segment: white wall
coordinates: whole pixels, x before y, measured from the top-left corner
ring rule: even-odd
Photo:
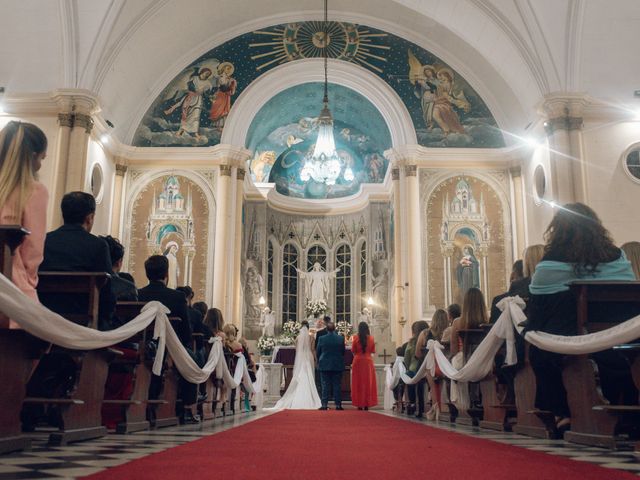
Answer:
[[[92,137],[89,141],[87,160],[84,191],[91,192],[91,175],[95,165],[102,170],[102,193],[97,196],[97,205],[95,221],[92,233],[96,235],[108,235],[110,232],[112,207],[113,205],[113,194],[115,178],[115,166],[109,155],[105,152],[101,144]]]
[[[554,199],[550,171],[550,159],[547,143],[532,150],[529,160],[525,160],[522,170],[524,190],[525,228],[525,238],[524,242],[525,246],[543,243],[543,234],[547,227],[553,216],[553,210],[549,203],[539,200],[535,192],[534,175],[535,169],[540,165],[544,169],[546,181],[546,192],[542,199],[549,201]],[[517,252],[516,258],[521,258],[522,252]]]
[[[640,184],[634,183],[623,170],[621,158],[626,149],[632,144],[640,141],[640,121],[611,124],[603,124],[585,123],[584,130],[584,148],[586,161],[589,166],[587,172],[588,202],[600,217],[618,245],[631,240],[640,240],[640,217],[638,213],[638,207],[640,203]]]

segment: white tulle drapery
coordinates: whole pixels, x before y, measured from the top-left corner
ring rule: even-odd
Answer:
[[[406,376],[406,368],[399,357],[392,368],[387,367],[386,391],[391,391],[398,383],[400,379],[406,384],[415,384],[426,376],[426,372],[435,375],[436,362],[443,375],[452,380],[452,401],[464,404],[464,384],[468,382],[477,382],[486,377],[493,369],[495,355],[506,341],[505,365],[513,365],[518,362],[515,347],[515,332],[522,334],[523,328],[520,324],[527,319],[523,311],[525,303],[519,296],[503,298],[496,306],[503,312],[486,336],[463,366],[454,365],[456,358],[449,360],[443,352],[444,347],[437,341],[430,340],[427,344],[428,352],[416,375],[412,377]],[[640,338],[640,315],[610,328],[599,332],[575,336],[564,336],[535,331],[527,331],[524,335],[525,340],[541,349],[557,353],[572,355],[588,354],[608,349],[618,345],[631,342]],[[392,392],[388,405],[393,406]],[[385,408],[387,408],[387,392],[385,392]]]
[[[262,390],[263,374],[257,375],[255,384],[251,382],[245,359],[238,353],[238,362],[233,376],[229,371],[224,358],[222,343],[218,337],[212,338],[212,347],[206,364],[201,368],[195,363],[182,344],[170,324],[167,315],[170,311],[159,302],[153,301],[146,304],[139,315],[121,327],[110,331],[99,331],[76,324],[51,311],[39,303],[26,296],[6,277],[0,274],[0,312],[14,320],[25,330],[31,334],[46,341],[65,348],[79,350],[92,350],[113,346],[132,337],[155,321],[153,338],[158,340],[158,346],[152,370],[157,375],[161,374],[165,348],[169,353],[175,366],[182,376],[191,383],[204,383],[213,372],[230,388],[235,388],[242,383],[251,394]]]

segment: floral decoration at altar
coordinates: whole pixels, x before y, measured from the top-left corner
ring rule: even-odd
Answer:
[[[326,301],[322,300],[313,300],[307,299],[307,302],[305,306],[305,312],[308,317],[311,316],[317,318],[324,314],[328,311],[328,307]]]
[[[291,344],[295,340],[299,333],[302,327],[301,323],[297,321],[288,321],[283,324],[283,335],[291,339],[292,340]]]
[[[271,355],[276,345],[276,341],[274,337],[270,336],[263,336],[258,339],[257,346],[258,350],[260,351],[261,355]]]

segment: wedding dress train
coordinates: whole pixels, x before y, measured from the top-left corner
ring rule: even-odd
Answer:
[[[273,408],[264,410],[301,409],[315,409],[320,408],[321,404],[314,378],[314,361],[313,354],[311,350],[311,338],[307,327],[303,327],[300,332],[296,340],[296,353],[292,378],[290,383],[286,391],[282,397]]]

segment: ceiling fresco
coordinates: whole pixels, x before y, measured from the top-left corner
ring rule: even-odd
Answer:
[[[253,181],[275,183],[277,192],[290,196],[309,198],[334,198],[356,193],[362,183],[379,183],[383,181],[388,166],[383,151],[391,147],[391,136],[383,117],[377,109],[366,98],[355,91],[339,85],[329,84],[330,107],[334,118],[334,132],[337,151],[342,160],[342,170],[350,167],[354,178],[346,181],[343,171],[335,185],[319,185],[311,180],[305,182],[299,178],[306,154],[312,149],[317,133],[317,116],[322,103],[323,87],[321,83],[307,83],[290,88],[276,95],[265,104],[256,115],[248,131],[246,147],[255,152],[248,165]]]
[[[142,147],[197,146],[211,146],[219,143],[227,116],[241,92],[263,73],[281,64],[305,58],[322,57],[325,46],[329,57],[357,64],[377,75],[391,86],[401,98],[412,118],[419,144],[428,147],[498,148],[504,146],[504,140],[495,120],[485,103],[466,80],[439,58],[413,43],[389,33],[363,25],[340,22],[329,22],[328,33],[325,39],[322,22],[311,21],[277,25],[241,35],[214,48],[194,61],[172,80],[151,105],[134,134],[133,145]]]

